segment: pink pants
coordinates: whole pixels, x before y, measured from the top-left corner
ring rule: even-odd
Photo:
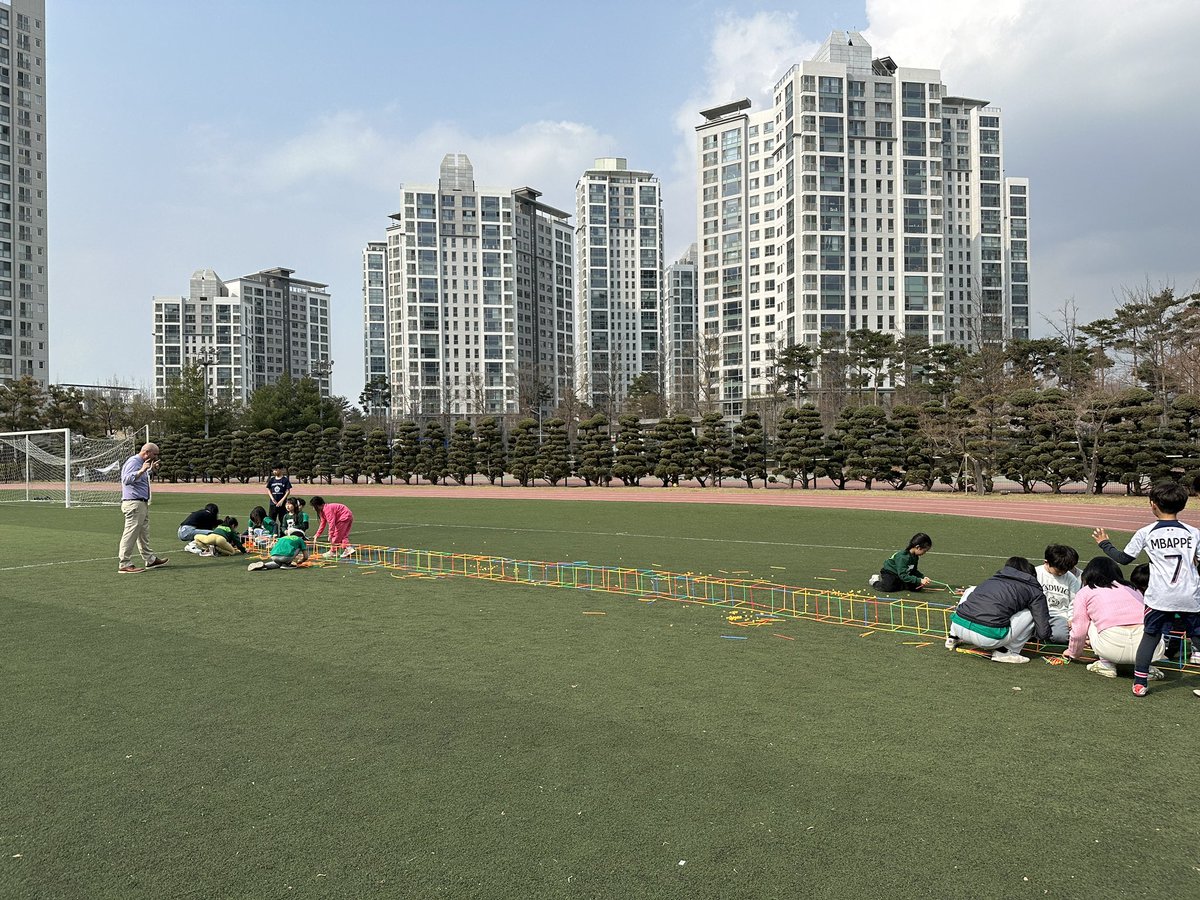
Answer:
[[[347,545],[350,531],[353,521],[352,516],[348,515],[347,516],[329,520],[328,534],[331,548]]]

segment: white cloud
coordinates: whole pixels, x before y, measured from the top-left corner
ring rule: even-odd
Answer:
[[[802,34],[798,14],[789,12],[763,11],[744,19],[728,14],[717,23],[710,42],[710,53],[702,82],[677,108],[674,125],[680,137],[669,175],[663,179],[664,213],[667,235],[666,251],[668,262],[676,258],[695,240],[696,166],[695,128],[701,121],[700,110],[749,97],[753,108],[760,109],[770,101],[773,86],[789,67],[814,53],[821,43]]]
[[[1200,33],[1200,4],[1147,0],[1139,4],[1099,0],[865,0],[869,26],[864,32],[876,56],[891,56],[900,66],[939,68],[950,92],[987,99],[1004,109],[1006,165],[1010,174],[1031,177],[1034,319],[1075,296],[1085,317],[1109,315],[1116,295],[1150,281],[1192,286],[1197,276],[1194,252],[1186,246],[1195,231],[1191,211],[1200,205],[1200,181],[1186,177],[1191,162],[1186,148],[1200,139],[1190,100],[1194,35]],[[680,142],[666,190],[669,254],[695,240],[695,131],[699,109],[748,96],[761,109],[774,82],[793,64],[809,58],[828,33],[808,37],[796,13],[761,12],[747,18],[727,17],[714,28],[704,82],[679,106],[675,123]]]
[[[480,186],[509,188],[527,185],[556,196],[557,203],[573,203],[573,187],[580,174],[598,157],[611,154],[614,140],[588,125],[570,121],[540,121],[523,124],[512,131],[495,134],[473,134],[454,122],[436,122],[414,135],[388,132],[374,124],[386,117],[349,110],[319,119],[274,147],[231,140],[225,133],[197,132],[197,140],[204,148],[192,170],[213,188],[251,196],[266,196],[307,191],[314,183],[327,193],[330,181],[386,191],[390,197],[403,183],[436,183],[441,159],[448,153],[466,153],[476,167],[476,181]]]

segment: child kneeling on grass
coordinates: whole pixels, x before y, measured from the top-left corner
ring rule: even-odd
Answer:
[[[1030,659],[1020,654],[1025,644],[1035,635],[1038,641],[1045,642],[1051,638],[1051,626],[1047,602],[1033,566],[1026,558],[1014,556],[1008,559],[1001,571],[966,593],[950,618],[950,630],[945,642],[946,649],[955,650],[960,642],[992,651],[991,660],[1004,663],[1027,663]]]
[[[247,552],[238,531],[238,520],[233,517],[225,517],[220,524],[211,532],[207,534],[197,534],[193,539],[197,545],[203,548],[202,555],[207,556],[219,555],[224,556],[230,556],[239,552],[243,554]]]
[[[930,536],[924,533],[916,533],[909,541],[905,549],[896,553],[885,562],[879,574],[871,576],[867,583],[883,592],[889,593],[904,590],[919,591],[930,583],[930,579],[923,575],[917,568],[919,558],[931,549],[932,543]]]
[[[291,528],[282,536],[276,539],[270,551],[270,558],[265,561],[259,560],[248,565],[248,571],[260,571],[294,567],[298,564],[306,561],[310,556],[306,545],[303,531],[298,528]]]

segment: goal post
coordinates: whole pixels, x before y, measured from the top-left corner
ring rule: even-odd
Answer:
[[[68,428],[0,433],[0,502],[42,502],[60,504],[66,507],[120,504],[121,495],[121,467],[142,443],[141,430],[127,438],[92,438],[73,433]]]

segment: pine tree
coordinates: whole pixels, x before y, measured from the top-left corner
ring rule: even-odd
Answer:
[[[676,463],[679,469],[679,474],[674,483],[678,485],[681,480],[689,480],[694,478],[698,463],[699,447],[695,431],[695,424],[690,416],[683,414],[676,414],[671,421],[675,434],[675,453]]]
[[[508,466],[511,473],[523,487],[528,487],[534,478],[537,465],[537,455],[539,446],[537,436],[538,423],[535,419],[527,418],[521,420],[509,435]]]
[[[341,441],[341,451],[337,473],[342,478],[349,477],[352,484],[357,484],[359,479],[366,469],[365,453],[366,449],[366,439],[362,425],[354,424],[346,427],[343,431]]]
[[[821,449],[816,468],[816,474],[830,479],[837,490],[844,490],[847,482],[847,476],[846,467],[848,454],[841,433],[836,427],[833,432],[822,440]]]
[[[572,472],[572,455],[564,420],[560,418],[553,418],[543,422],[544,438],[539,449],[537,467],[539,476],[547,481],[553,486],[557,486],[558,482],[569,477]]]
[[[419,451],[416,471],[430,483],[437,484],[446,477],[448,470],[448,463],[445,432],[440,421],[435,419],[427,422]]]
[[[228,474],[242,484],[248,483],[253,474],[253,458],[250,438],[247,432],[239,429],[231,434],[230,452],[226,470]]]
[[[719,412],[708,412],[702,416],[698,441],[695,476],[703,487],[706,480],[719,487],[724,477],[729,474],[733,465],[732,438],[728,427]]]
[[[231,457],[233,441],[232,434],[227,431],[222,431],[211,439],[208,450],[211,454],[211,461],[210,465],[213,476],[222,483],[226,483],[232,475],[229,464]]]
[[[603,415],[598,414],[580,423],[577,438],[578,472],[588,486],[600,484],[606,485],[612,480],[612,445],[608,431],[608,421]]]
[[[733,448],[734,468],[751,489],[755,478],[763,479],[765,486],[767,448],[765,444],[765,435],[759,414],[755,412],[747,412],[734,430],[734,443]]]
[[[789,406],[783,410],[778,422],[776,434],[777,446],[777,454],[776,465],[773,473],[776,480],[785,480],[790,488],[794,487],[798,472],[798,457],[795,438],[796,426],[799,414],[795,407]]]
[[[642,477],[648,473],[645,443],[638,416],[626,414],[618,418],[620,429],[616,441],[613,466],[613,475],[621,480],[627,486],[639,485]]]
[[[316,446],[314,465],[314,477],[319,479],[323,478],[326,484],[332,484],[332,479],[336,473],[341,454],[340,441],[341,434],[340,429],[332,426],[321,431],[319,440]]]
[[[505,443],[497,419],[489,416],[479,422],[477,430],[477,450],[479,462],[478,467],[491,484],[495,484],[498,479],[503,483],[503,477],[507,467],[507,461]]]
[[[158,439],[160,450],[160,467],[156,477],[160,479],[175,483],[181,480],[185,469],[181,450],[182,436],[177,434],[171,434]]]
[[[255,478],[266,478],[275,464],[281,464],[279,434],[273,429],[262,429],[251,436],[251,452],[254,474]]]
[[[815,485],[819,460],[824,454],[824,435],[820,411],[812,403],[806,403],[797,409],[797,415],[792,432],[792,460],[802,487],[807,489]]]
[[[675,433],[670,420],[662,419],[652,427],[647,443],[654,447],[653,459],[648,461],[652,469],[650,474],[661,480],[663,488],[678,483],[680,470],[675,458]]]
[[[390,474],[391,464],[391,454],[387,434],[382,428],[374,428],[367,434],[364,451],[364,471],[370,480],[377,484],[381,484],[384,478]]]
[[[896,437],[900,461],[907,483],[920,485],[927,491],[932,490],[936,480],[936,473],[933,454],[921,436],[921,411],[919,407],[910,405],[899,405],[892,408],[891,425]]]
[[[392,475],[407,484],[411,483],[418,466],[418,457],[420,450],[420,431],[418,425],[410,419],[397,423],[392,449]]]
[[[475,474],[477,467],[475,434],[469,421],[459,419],[454,425],[450,442],[448,461],[449,473],[457,484],[462,485]]]
[[[290,444],[282,446],[291,479],[298,482],[312,483],[315,477],[317,450],[321,435],[321,427],[316,424],[312,424],[294,433]]]

